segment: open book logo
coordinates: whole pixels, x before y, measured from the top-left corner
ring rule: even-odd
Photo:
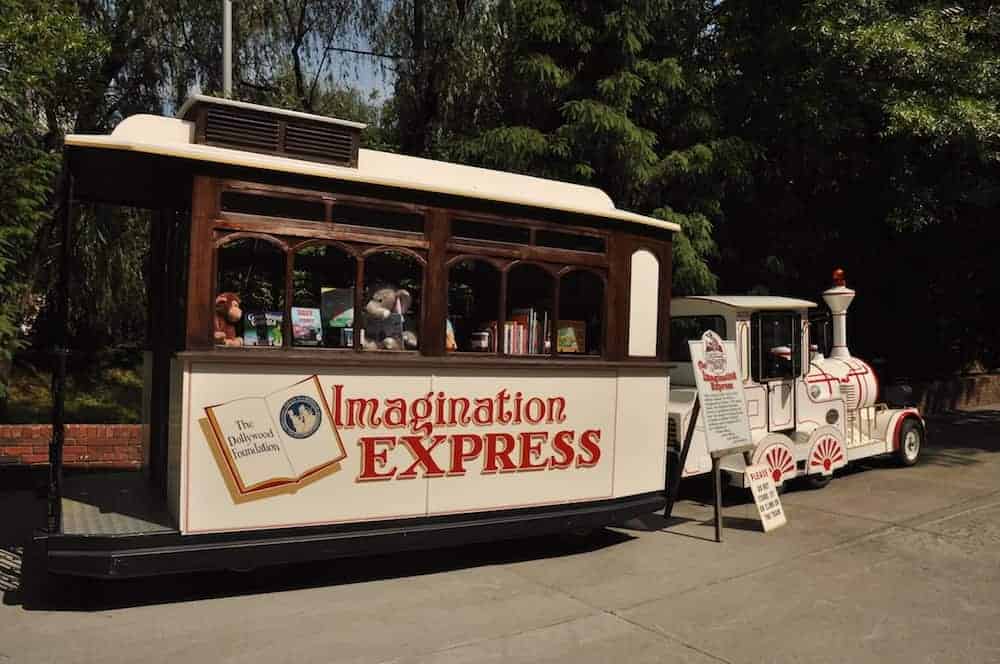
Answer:
[[[276,491],[292,491],[340,469],[340,462],[347,456],[317,376],[313,376],[260,396],[249,396],[206,407],[208,441],[217,453],[220,468],[235,500],[240,503],[246,496],[262,497],[271,495]]]
[[[280,411],[279,421],[284,433],[295,439],[303,439],[312,436],[319,428],[322,422],[322,411],[315,399],[301,394],[290,398],[285,402]]]

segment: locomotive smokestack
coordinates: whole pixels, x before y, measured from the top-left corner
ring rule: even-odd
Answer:
[[[838,268],[833,273],[833,287],[823,292],[823,297],[832,314],[833,330],[833,342],[830,355],[834,358],[846,358],[851,357],[847,343],[846,322],[846,313],[854,298],[855,294],[854,290],[847,288],[844,271]]]

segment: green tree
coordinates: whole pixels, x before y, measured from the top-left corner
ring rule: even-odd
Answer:
[[[724,3],[717,10],[719,70],[724,72],[720,97],[726,131],[755,146],[762,158],[754,170],[754,187],[727,195],[724,204],[729,215],[718,236],[722,246],[721,275],[724,282],[810,296],[823,287],[833,263],[841,263],[867,289],[854,308],[866,322],[856,339],[862,352],[895,354],[894,364],[939,372],[996,352],[998,336],[985,315],[996,292],[996,268],[976,249],[997,231],[986,219],[1000,201],[1000,11],[990,2],[968,2],[953,6],[927,1],[846,3],[827,0],[814,2]],[[910,331],[898,342],[887,345],[883,331],[902,325]],[[931,357],[946,360],[932,368],[927,360],[929,348],[939,349]]]
[[[81,102],[89,71],[107,48],[100,36],[80,25],[72,3],[34,0],[10,0],[0,5],[0,297],[4,304],[0,309],[0,410],[4,402],[13,353],[23,342],[20,327],[45,303],[36,287],[37,271],[49,249],[50,238],[44,231],[52,215],[51,188],[59,170],[59,145],[69,111]]]
[[[484,120],[477,126],[455,126],[455,152],[461,159],[487,166],[594,185],[606,190],[619,207],[635,209],[682,224],[684,231],[675,241],[675,284],[679,292],[713,291],[716,281],[708,263],[716,250],[711,228],[722,216],[720,197],[727,187],[743,184],[752,153],[741,141],[721,136],[715,104],[717,77],[710,67],[714,44],[708,23],[712,18],[710,2],[655,3],[642,0],[621,0],[596,4],[559,0],[529,0],[497,5],[493,15],[504,40],[488,54],[499,71],[492,77],[499,89],[479,116]]]

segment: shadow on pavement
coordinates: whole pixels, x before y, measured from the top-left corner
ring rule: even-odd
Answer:
[[[40,605],[24,608],[49,610],[94,611],[225,597],[251,595],[433,574],[449,571],[586,553],[634,539],[628,534],[602,529],[584,535],[556,535],[397,554],[267,567],[245,572],[230,571],[197,573],[111,581],[50,575],[51,584]],[[4,594],[4,604],[21,604],[21,598],[16,591]]]

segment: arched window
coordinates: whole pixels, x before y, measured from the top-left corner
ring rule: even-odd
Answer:
[[[353,348],[356,265],[355,257],[342,247],[328,244],[312,244],[299,249],[294,253],[291,314],[292,344],[296,346],[316,346],[334,348]]]
[[[504,352],[511,355],[538,354],[549,354],[553,312],[554,279],[551,274],[539,266],[530,264],[518,264],[511,268],[507,277],[507,297],[505,323],[501,332]]]
[[[229,241],[219,247],[217,253],[217,288],[215,302],[217,314],[223,315],[223,321],[217,318],[215,340],[216,345],[279,346],[283,345],[283,329],[285,301],[285,254],[278,244],[258,238],[244,236]],[[235,299],[239,307],[233,310],[228,303]],[[240,312],[239,319],[234,321],[236,311]],[[232,314],[234,319],[227,319]]]
[[[448,316],[446,328],[446,351],[496,352],[496,325],[499,311],[501,274],[497,268],[485,260],[464,259],[453,264],[449,270],[448,291]]]
[[[559,313],[556,338],[557,353],[601,355],[602,351],[604,299],[604,282],[597,274],[586,270],[573,270],[563,275],[560,280],[559,295]]]
[[[416,350],[419,346],[418,336],[423,278],[423,266],[421,261],[408,252],[392,250],[382,250],[364,257],[364,303],[361,315],[362,347],[366,350]]]

